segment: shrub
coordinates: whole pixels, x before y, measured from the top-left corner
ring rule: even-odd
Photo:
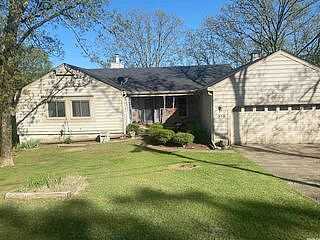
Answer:
[[[17,149],[20,150],[32,149],[40,147],[39,146],[39,142],[40,144],[39,140],[31,139],[26,141],[25,141],[17,145]]]
[[[153,128],[159,129],[163,129],[164,128],[163,124],[159,123],[154,123],[150,125],[149,128],[150,129],[155,129]]]
[[[182,125],[179,129],[179,131],[183,132],[187,132],[192,134],[193,136],[194,134],[194,142],[198,143],[207,144],[208,142],[208,136],[207,131],[203,128],[199,122],[193,121],[192,122],[188,122]]]
[[[160,123],[154,123],[150,125],[149,124],[148,130],[147,128],[146,133],[150,135],[151,136],[153,132],[159,129],[164,129],[164,126]]]
[[[134,123],[132,123],[128,125],[126,129],[127,133],[131,132],[135,132],[136,136],[137,135],[141,133],[141,129],[139,125],[140,124]]]
[[[166,144],[171,141],[171,140],[175,134],[174,131],[168,129],[158,128],[152,128],[154,129],[150,129],[149,132],[150,135],[155,142],[159,144]]]
[[[189,133],[188,133],[179,132],[174,135],[172,140],[173,142],[174,143],[178,145],[182,145],[183,146],[187,144],[193,143],[195,137],[193,137],[195,136]]]

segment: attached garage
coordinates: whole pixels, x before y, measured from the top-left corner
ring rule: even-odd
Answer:
[[[206,111],[210,113],[208,128],[211,134],[211,138],[212,142],[217,142],[222,140],[232,144],[239,144],[262,143],[270,144],[285,143],[320,143],[320,71],[319,67],[315,66],[292,55],[283,51],[279,51],[266,57],[254,61],[238,69],[227,77],[219,81],[207,89],[207,97],[211,102]]]
[[[299,105],[286,105],[254,106],[246,106],[234,109],[233,112],[234,117],[232,118],[238,123],[234,125],[240,127],[234,130],[234,138],[235,142],[244,144],[257,143],[267,144],[296,143],[313,143],[320,142],[320,105],[304,104]]]

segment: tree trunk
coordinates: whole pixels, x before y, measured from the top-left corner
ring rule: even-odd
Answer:
[[[5,109],[2,113],[1,120],[1,149],[0,166],[3,167],[10,166],[14,166],[14,163],[12,153],[12,124],[11,113],[9,109]]]
[[[11,119],[12,119],[12,143],[15,148],[20,142],[19,141],[19,136],[17,132],[17,128],[16,115],[13,115]]]

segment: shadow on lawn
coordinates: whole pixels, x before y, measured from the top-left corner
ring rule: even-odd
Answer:
[[[178,193],[170,193],[148,188],[141,188],[131,195],[113,198],[113,204],[116,208],[112,210],[103,210],[89,201],[81,200],[71,200],[58,203],[53,207],[34,211],[18,208],[13,205],[4,205],[0,207],[0,234],[2,240],[21,239],[27,240],[32,239],[75,239],[79,240],[108,239],[135,240],[139,239],[160,240],[211,239],[262,239],[266,240],[281,239],[300,239],[310,237],[318,237],[320,233],[318,229],[320,210],[312,207],[300,207],[289,201],[285,204],[273,204],[266,202],[240,199],[222,198],[195,191]],[[134,214],[141,209],[147,209],[155,214],[157,225],[147,220]],[[176,210],[168,209],[176,206]],[[178,210],[185,208],[185,211]],[[196,209],[194,204],[198,205]]]
[[[189,160],[202,163],[214,165],[222,167],[230,168],[242,171],[245,171],[270,177],[275,178],[289,182],[296,183],[316,188],[320,188],[320,184],[303,181],[299,180],[282,177],[278,176],[268,173],[246,168],[240,167],[234,164],[226,164],[214,162],[198,159],[183,155],[184,154],[179,154],[179,152],[173,152],[156,149],[153,148],[143,144],[141,145],[136,144],[134,149],[133,152],[146,151],[153,152],[161,154],[167,154],[173,156],[175,156]]]
[[[228,197],[223,197],[198,191],[176,192],[166,192],[151,188],[139,188],[133,194],[124,196],[115,196],[109,206],[102,208],[87,200],[72,200],[48,204],[52,207],[39,208],[33,210],[12,204],[0,204],[0,239],[13,240],[19,239],[28,240],[45,239],[92,240],[97,239],[130,240],[146,239],[151,240],[218,239],[262,239],[266,240],[281,239],[303,239],[320,237],[320,209],[312,204],[306,204],[300,205],[296,202],[288,200],[284,202],[272,202],[250,199],[243,199]],[[223,164],[196,159],[180,154],[151,149],[145,146],[137,145],[135,151],[149,151],[173,155],[190,160],[260,174],[267,174],[233,165]],[[153,214],[142,215],[145,211]]]
[[[304,232],[312,237],[320,237],[320,230],[318,227],[320,223],[320,208],[302,208],[289,201],[285,204],[281,203],[277,204],[273,204],[257,200],[256,201],[244,199],[223,198],[215,196],[211,196],[203,192],[196,191],[179,193],[169,193],[149,188],[139,188],[133,196],[113,198],[115,203],[135,207],[143,206],[151,203],[158,208],[166,208],[168,203],[175,203],[183,205],[187,208],[189,203],[195,203],[206,206],[209,211],[205,211],[205,218],[210,220],[210,214],[214,218],[217,213],[223,217],[217,221],[223,226],[219,227],[212,222],[206,222],[201,219],[196,219],[191,216],[187,224],[194,226],[195,230],[207,235],[211,239],[216,239],[217,229],[222,231],[222,235],[223,239],[262,239],[266,240],[270,239],[291,239],[294,235],[298,239],[309,237],[302,234]]]
[[[140,218],[136,217],[132,214],[120,214],[115,211],[111,212],[104,211],[88,201],[82,200],[69,200],[58,204],[52,208],[34,211],[23,210],[12,205],[0,206],[0,239],[7,239],[5,240],[18,239],[30,240],[39,239],[54,239],[69,240],[74,239],[78,240],[105,239],[125,239],[129,240],[144,239],[166,239],[181,240],[185,238],[174,232],[170,232],[160,226],[157,226]]]

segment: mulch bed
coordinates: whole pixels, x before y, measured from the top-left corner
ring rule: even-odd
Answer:
[[[211,150],[209,146],[207,145],[201,144],[191,143],[193,144],[188,144],[186,147],[186,149],[192,149],[207,150]]]
[[[170,152],[174,152],[182,149],[195,150],[211,150],[207,145],[199,144],[188,144],[185,148],[181,147],[172,146],[156,145],[147,144],[146,147],[157,150],[162,151]]]

